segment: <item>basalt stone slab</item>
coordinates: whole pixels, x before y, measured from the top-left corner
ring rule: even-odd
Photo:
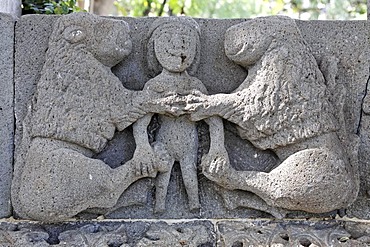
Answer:
[[[320,28],[323,32],[314,36],[308,35],[304,35],[305,39],[311,44],[313,54],[319,62],[323,52],[334,54],[337,57],[347,57],[339,63],[337,79],[338,83],[342,83],[348,90],[347,96],[348,106],[346,110],[346,116],[350,119],[348,127],[348,132],[357,133],[360,139],[358,153],[359,171],[361,183],[359,195],[357,200],[347,211],[348,215],[352,217],[365,218],[369,218],[369,196],[368,192],[369,188],[369,153],[368,122],[366,112],[366,98],[368,87],[369,73],[367,69],[369,66],[369,55],[368,50],[369,38],[366,33],[359,32],[358,28],[365,30],[368,24],[364,22],[360,22],[352,21],[345,24],[350,29],[354,30],[352,38],[345,37],[344,33],[338,31],[329,27],[335,22],[320,22]],[[300,25],[303,34],[306,34],[303,30],[313,24],[306,21],[307,26]],[[355,42],[359,47],[359,49],[352,49]],[[336,40],[331,40],[326,37],[336,36]],[[359,42],[356,40],[362,40]]]
[[[11,15],[0,13],[0,30],[3,36],[0,42],[0,48],[1,52],[0,59],[0,84],[1,88],[0,95],[0,217],[7,217],[11,215],[10,190],[12,175],[14,136],[14,117],[13,106],[14,88],[13,84],[14,62],[13,56],[14,48],[14,29],[15,21]]]
[[[368,234],[365,229],[369,227],[367,224],[363,224],[348,222],[328,221],[324,222],[312,221],[268,221],[262,220],[260,221],[236,221],[232,222],[224,221],[217,222],[218,235],[219,241],[219,246],[307,246],[367,246],[369,241]]]
[[[252,19],[216,20],[175,17],[159,19],[151,18],[124,18],[108,19],[81,13],[65,16],[25,16],[18,21],[16,27],[15,76],[16,156],[12,195],[17,217],[47,221],[62,221],[72,217],[89,218],[102,214],[108,218],[169,219],[192,218],[302,217],[335,215],[339,209],[348,207],[356,198],[359,188],[358,171],[363,172],[367,167],[358,160],[359,124],[363,116],[361,110],[369,76],[367,22],[313,22],[297,21],[284,17],[271,17]],[[366,176],[361,176],[361,191],[365,190]]]
[[[216,246],[216,235],[213,224],[207,221],[193,221],[178,223],[154,222],[136,221],[138,222],[119,222],[97,221],[95,222],[68,222],[56,225],[49,224],[27,223],[10,223],[2,222],[0,226],[0,246],[74,246],[119,246],[132,247],[136,246],[140,247],[149,246],[202,246],[206,247]]]
[[[56,224],[42,224],[35,222],[0,222],[0,246],[119,246],[131,247],[158,246],[194,246],[198,247],[227,246],[367,246],[370,242],[369,224],[332,220],[324,222],[308,220],[304,221],[296,221],[241,220],[237,221],[233,220],[207,221],[166,222],[162,221],[102,221],[78,222],[67,222]]]

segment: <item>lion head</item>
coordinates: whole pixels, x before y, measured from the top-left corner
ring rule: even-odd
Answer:
[[[49,41],[49,46],[46,55],[46,59],[37,88],[36,97],[38,102],[34,105],[33,114],[32,136],[50,137],[76,143],[98,152],[103,148],[107,140],[112,138],[115,128],[114,122],[118,119],[114,109],[124,109],[127,98],[127,93],[120,80],[112,73],[111,68],[120,62],[131,52],[132,46],[129,33],[129,27],[126,22],[100,17],[85,13],[74,13],[59,18],[55,23]],[[119,111],[118,115],[122,118],[124,114]]]
[[[296,42],[295,47],[298,43],[302,43],[299,46],[305,43],[296,25],[294,20],[287,17],[279,16],[274,16],[270,17],[267,17],[251,19],[234,26],[228,29],[225,35],[225,52],[228,58],[236,63],[248,68],[259,60],[271,46],[277,46],[287,42]]]
[[[62,49],[68,47],[68,49],[74,48],[82,50],[89,53],[101,63],[107,66],[112,67],[124,59],[132,50],[132,44],[129,33],[129,27],[127,23],[123,21],[119,21],[100,17],[86,13],[74,13],[60,17],[54,25],[54,29],[50,37],[49,44],[49,49],[58,48]]]

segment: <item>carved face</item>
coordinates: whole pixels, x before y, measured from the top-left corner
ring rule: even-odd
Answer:
[[[63,35],[64,39],[73,45],[80,47],[89,52],[99,61],[105,65],[111,67],[123,60],[131,51],[132,45],[129,34],[129,27],[127,23],[123,21],[119,21],[98,17],[93,15],[89,15],[85,13],[77,13],[62,17],[62,21],[65,23],[65,27],[63,31]]]
[[[165,69],[172,72],[182,72],[186,70],[192,63],[195,57],[196,53],[197,40],[196,37],[196,31],[184,26],[182,26],[177,29],[172,28],[164,30],[154,42],[154,48],[156,57],[158,61],[162,66]]]
[[[269,33],[262,29],[257,25],[251,24],[248,22],[246,22],[232,27],[228,29],[225,35],[225,52],[228,58],[237,63],[243,66],[247,67],[252,65],[258,61],[266,51],[272,42],[273,38]]]

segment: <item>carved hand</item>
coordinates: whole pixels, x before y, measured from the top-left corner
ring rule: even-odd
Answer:
[[[245,115],[245,112],[241,110],[243,96],[237,93],[229,94],[225,94],[205,95],[199,92],[192,93],[192,94],[187,96],[187,106],[185,107],[185,111],[190,114],[190,119],[193,121],[198,121],[214,116],[218,116],[238,124]]]
[[[153,114],[147,114],[142,118],[137,121],[133,126],[133,133],[136,143],[136,147],[134,155],[132,160],[133,160],[135,175],[139,177],[155,177],[158,171],[162,170],[163,163],[158,157],[153,149],[149,143],[148,138],[147,127],[151,120]]]
[[[188,95],[187,97],[185,110],[189,113],[190,113],[190,119],[193,121],[199,121],[203,119],[207,118],[211,116],[217,115],[217,109],[215,100],[215,96],[212,96],[206,95],[198,91],[193,91],[192,94]]]
[[[135,175],[139,177],[154,177],[156,176],[158,171],[161,170],[161,162],[156,156],[153,150],[150,146],[149,148],[137,148],[135,151],[133,159],[135,162]]]
[[[142,96],[144,96],[141,100],[140,106],[144,111],[152,113],[158,113],[164,115],[179,116],[185,113],[183,109],[186,104],[186,100],[185,97],[179,95],[174,93],[163,93],[147,92]]]
[[[225,148],[215,151],[217,150],[211,150],[208,154],[203,157],[201,164],[202,169],[203,173],[207,178],[228,189],[234,189],[231,182],[235,170],[231,167],[229,159],[227,152]]]

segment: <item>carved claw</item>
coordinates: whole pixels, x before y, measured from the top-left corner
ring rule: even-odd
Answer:
[[[136,176],[141,177],[150,177],[154,178],[155,177],[157,173],[156,169],[154,169],[153,162],[146,163],[142,162],[138,162],[135,167],[135,172]]]
[[[225,151],[219,152],[209,152],[202,160],[201,165],[203,173],[207,178],[223,186],[227,186],[227,182],[229,175],[230,174],[232,170],[228,156],[226,150]]]
[[[186,96],[187,100],[186,101],[186,105],[184,109],[184,111],[190,114],[190,119],[195,122],[198,121],[217,115],[219,115],[219,113],[222,109],[219,107],[217,107],[217,100],[216,102],[214,96],[205,95],[201,93],[196,93],[198,94],[193,94]]]
[[[134,154],[133,160],[135,165],[134,166],[134,171],[136,176],[139,177],[152,177],[152,178],[156,177],[158,171],[160,166],[161,162],[156,156],[153,150],[150,146],[150,150],[149,148],[144,150],[136,150]]]
[[[148,112],[159,113],[159,114],[175,116],[179,116],[185,114],[184,110],[183,109],[186,104],[186,100],[185,97],[179,96],[176,94],[170,93],[172,94],[156,94],[148,96],[141,104],[142,109],[143,107]]]

